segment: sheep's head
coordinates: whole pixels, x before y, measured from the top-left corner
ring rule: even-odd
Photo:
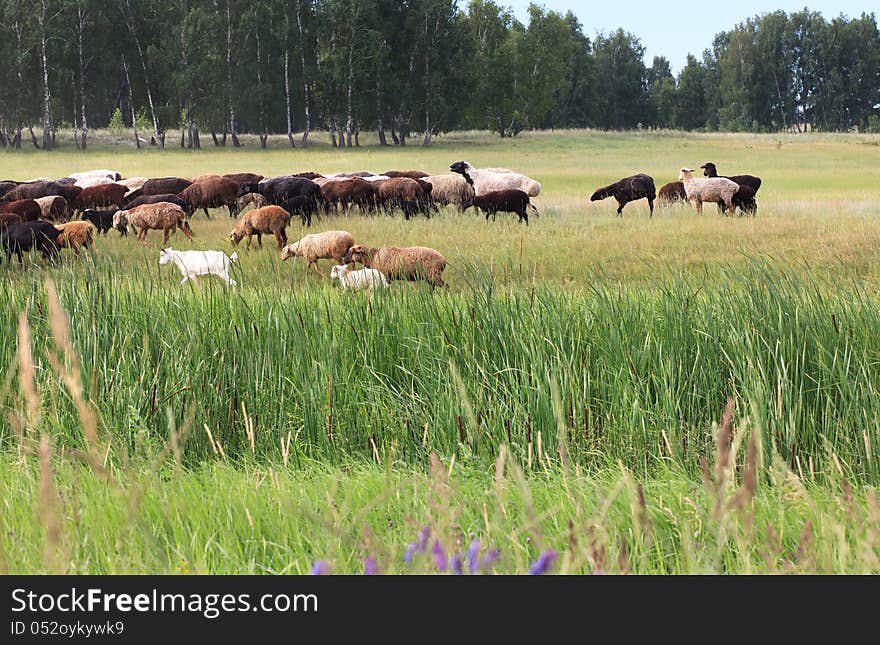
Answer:
[[[240,186],[237,192],[237,197],[242,197],[247,194],[252,193],[259,193],[258,189],[259,185],[258,183],[253,183],[249,184],[245,183]]]
[[[700,166],[703,171],[704,176],[709,177],[717,177],[717,170],[715,164],[712,162],[708,162]]]
[[[608,192],[603,188],[599,188],[591,195],[590,200],[595,201],[603,200],[609,196]]]
[[[468,172],[473,170],[473,168],[468,162],[464,161],[459,161],[451,164],[450,166],[450,170],[455,173],[461,174],[466,177]]]
[[[299,242],[294,243],[284,246],[281,252],[281,257],[282,261],[292,257],[297,257],[298,253]]]
[[[691,179],[691,173],[693,173],[692,169],[683,166],[680,170],[679,180]]]
[[[172,261],[172,255],[171,251],[173,251],[173,247],[169,247],[166,249],[161,249],[160,254],[159,265],[163,265],[167,264]]]
[[[128,222],[127,218],[126,211],[119,211],[114,214],[112,221],[112,226],[117,230],[124,235],[127,234],[127,228]]]
[[[244,233],[243,233],[236,229],[233,229],[229,234],[228,238],[231,243],[235,245],[244,237]]]
[[[342,265],[336,265],[331,268],[330,276],[331,280],[336,279],[341,281],[344,277],[349,271],[348,266],[344,264]]]
[[[347,265],[353,262],[361,263],[365,266],[369,266],[369,260],[366,246],[362,245],[353,245],[348,251],[343,258],[343,262]]]

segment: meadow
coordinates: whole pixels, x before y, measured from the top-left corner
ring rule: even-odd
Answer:
[[[514,168],[543,183],[529,228],[502,214],[495,222],[449,210],[429,219],[355,215],[320,218],[311,229],[346,228],[360,244],[429,245],[446,255],[448,291],[396,282],[386,294],[343,293],[328,280],[330,261],[321,261],[322,277],[305,270],[305,262],[282,262],[272,240],[239,255],[234,291],[210,277],[180,287],[176,268],[158,266],[158,233],[149,233],[150,249],[112,232],[87,256],[0,266],[0,365],[8,366],[0,386],[0,568],[8,572],[137,573],[306,573],[320,559],[334,572],[359,573],[369,561],[386,573],[454,571],[526,572],[543,551],[559,554],[550,570],[566,573],[877,573],[880,569],[880,512],[877,501],[880,406],[880,253],[880,137],[865,135],[754,135],[563,131],[527,133],[506,141],[480,133],[452,133],[422,147],[334,150],[321,143],[293,151],[274,139],[268,149],[140,150],[105,136],[86,154],[71,148],[0,154],[0,176],[21,180],[107,166],[128,175],[165,176],[248,170],[270,175],[301,171],[418,169],[442,174],[453,161]],[[613,201],[589,202],[593,189],[635,172],[651,173],[658,186],[709,160],[722,172],[761,175],[757,217],[721,217],[709,206],[699,218],[689,206],[657,208],[650,219],[645,201],[630,203],[618,219]],[[192,217],[195,241],[172,237],[174,248],[230,249],[226,210]],[[298,223],[287,229],[291,241],[306,232]]]

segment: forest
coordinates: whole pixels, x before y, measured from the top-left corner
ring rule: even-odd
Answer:
[[[290,146],[308,146],[310,132],[328,133],[334,147],[358,146],[360,132],[375,132],[381,145],[430,144],[433,135],[454,130],[489,130],[504,138],[529,129],[592,128],[614,130],[657,128],[709,131],[880,131],[880,38],[875,14],[831,17],[806,9],[793,13],[774,11],[750,18],[714,36],[712,48],[689,56],[683,69],[675,75],[667,58],[656,55],[648,66],[639,36],[623,30],[597,32],[570,11],[563,15],[532,3],[526,24],[516,19],[510,8],[490,0],[151,0],[0,0],[0,146],[15,149],[28,145],[51,150],[58,128],[72,128],[78,147],[88,147],[90,129],[116,125],[134,129],[138,144],[198,148],[205,144],[239,146],[240,133],[256,134],[265,148],[269,134],[286,134]]]

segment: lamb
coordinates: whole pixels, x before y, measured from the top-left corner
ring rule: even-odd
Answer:
[[[71,248],[77,256],[81,247],[90,248],[93,244],[96,228],[92,223],[87,221],[77,220],[57,225],[56,228],[62,231],[57,241],[60,248]]]
[[[202,208],[207,218],[211,218],[207,209],[226,206],[230,217],[237,217],[239,210],[236,202],[239,185],[232,180],[217,176],[217,177],[194,182],[178,194],[187,204],[185,210],[190,217],[197,209]]]
[[[431,248],[419,246],[409,247],[396,247],[392,246],[375,248],[362,245],[357,245],[350,248],[343,259],[344,264],[355,262],[361,263],[367,268],[373,268],[382,272],[388,280],[426,280],[433,288],[439,286],[447,286],[442,277],[442,273],[446,266],[446,261],[442,254]]]
[[[646,174],[642,173],[626,177],[606,186],[598,188],[591,196],[591,201],[603,200],[609,197],[614,197],[618,204],[617,214],[622,217],[622,210],[628,202],[643,198],[647,198],[651,218],[653,214],[653,202],[656,196],[653,178]]]
[[[355,271],[351,270],[347,265],[342,264],[332,267],[330,276],[331,280],[338,279],[343,290],[351,289],[356,290],[382,288],[389,288],[389,283],[385,276],[378,270],[367,268]]]
[[[52,196],[42,197],[35,200],[41,208],[41,218],[54,221],[67,219],[71,213],[66,199],[58,195]]]
[[[431,197],[434,203],[440,206],[456,205],[461,212],[471,203],[475,195],[474,187],[461,175],[449,174],[427,176],[424,180],[432,185]]]
[[[662,185],[657,194],[657,201],[658,205],[671,205],[678,202],[687,203],[687,196],[683,184],[680,180]]]
[[[82,213],[81,220],[90,222],[94,224],[99,233],[107,234],[109,230],[113,225],[113,217],[119,209],[114,208],[106,210],[87,210]],[[122,236],[126,235],[128,231],[119,231]]]
[[[117,211],[113,217],[113,227],[126,235],[128,225],[140,230],[137,237],[144,246],[149,246],[146,242],[146,236],[149,229],[163,230],[163,244],[167,242],[169,235],[179,228],[188,239],[193,239],[193,234],[182,208],[169,202],[159,202],[155,204],[146,204],[130,209]]]
[[[229,256],[225,252],[212,250],[202,251],[191,250],[187,251],[178,251],[168,247],[160,250],[159,266],[173,262],[179,269],[183,277],[180,284],[184,284],[189,280],[195,281],[198,275],[215,275],[221,278],[230,286],[236,286],[236,282],[229,275],[229,270],[232,263],[238,260],[237,252]]]
[[[693,170],[684,166],[680,171],[679,179],[683,181],[684,188],[689,201],[693,203],[698,213],[702,215],[702,202],[723,202],[726,207],[733,211],[732,198],[740,186],[732,180],[720,177],[710,178],[696,178],[692,177]]]
[[[311,226],[313,215],[317,209],[317,202],[313,195],[300,195],[291,197],[283,202],[281,207],[291,215],[299,215],[304,226]]]
[[[317,263],[317,259],[333,259],[338,264],[342,263],[348,252],[354,243],[352,235],[348,232],[343,230],[335,230],[306,235],[298,241],[283,247],[280,259],[285,260],[291,257],[304,257],[309,261],[306,270],[311,266],[320,276],[320,271]]]
[[[252,235],[256,235],[260,248],[262,248],[262,234],[273,234],[278,244],[278,248],[282,249],[287,242],[286,229],[290,222],[290,214],[280,206],[270,204],[266,206],[249,211],[239,219],[235,226],[229,234],[228,238],[234,246],[243,238],[247,237],[246,251],[250,249]]]
[[[541,183],[519,173],[507,172],[497,172],[487,169],[476,169],[464,160],[450,164],[450,170],[463,176],[473,187],[477,195],[487,192],[506,189],[521,189],[531,197],[536,197],[540,193]]]
[[[470,204],[464,208],[474,206],[486,212],[486,221],[491,214],[494,220],[496,212],[512,212],[518,214],[518,222],[524,222],[528,227],[528,216],[526,208],[530,207],[537,213],[536,207],[530,203],[529,195],[523,191],[515,189],[507,189],[509,190],[493,191],[475,196]]]
[[[247,193],[247,194],[237,197],[236,202],[239,212],[244,211],[248,206],[252,206],[254,208],[259,208],[267,205],[265,197],[258,193]]]

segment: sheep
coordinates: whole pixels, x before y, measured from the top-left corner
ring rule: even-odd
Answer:
[[[378,270],[367,268],[355,271],[351,270],[347,265],[343,264],[332,267],[330,276],[331,280],[338,279],[343,290],[351,289],[356,290],[382,288],[389,288],[389,283],[386,277]]]
[[[259,208],[267,205],[265,197],[258,193],[248,193],[236,198],[236,204],[240,213],[245,210],[249,205],[255,208]]]
[[[180,284],[184,284],[189,280],[195,281],[198,275],[215,275],[221,278],[230,286],[236,286],[236,281],[229,276],[229,270],[232,263],[238,261],[238,254],[234,253],[229,257],[225,252],[212,250],[200,251],[193,250],[187,251],[178,251],[170,247],[160,250],[159,266],[173,262],[179,269],[183,277]]]
[[[239,187],[246,183],[258,183],[264,179],[263,175],[247,172],[241,173],[232,173],[223,175],[224,178],[234,181]]]
[[[122,175],[117,171],[109,169],[96,169],[98,170],[93,170],[76,173],[71,173],[68,177],[75,180],[85,179],[97,177],[102,178],[106,178],[114,182],[122,179]]]
[[[737,192],[739,185],[729,179],[719,177],[711,178],[696,178],[692,177],[693,170],[684,166],[680,171],[679,179],[683,181],[684,188],[689,201],[693,203],[698,213],[702,215],[702,203],[723,201],[724,205],[731,210],[733,210],[732,196]]]
[[[158,195],[143,195],[125,202],[124,208],[131,209],[146,204],[153,204],[161,202],[167,202],[172,203],[178,206],[182,209],[186,210],[187,206],[186,202],[179,196],[175,194],[160,194]]]
[[[75,212],[80,212],[90,208],[114,206],[120,209],[123,205],[125,196],[128,191],[126,187],[120,184],[110,183],[84,188],[77,197],[72,206]]]
[[[753,175],[744,175],[727,176],[727,178],[735,182],[740,185],[746,185],[751,187],[756,194],[762,183],[761,178]],[[718,177],[716,165],[712,162],[707,162],[700,167],[704,170],[704,176],[711,178]]]
[[[743,214],[753,215],[757,215],[757,205],[755,197],[755,190],[750,186],[742,183],[734,195],[732,200],[734,207],[738,207]]]
[[[427,195],[417,181],[409,178],[390,178],[375,183],[377,190],[377,203],[385,207],[389,211],[395,208],[401,208],[407,221],[414,213],[424,209],[424,205],[428,203]]]
[[[471,202],[466,207],[474,206],[486,212],[486,221],[491,214],[494,222],[496,212],[512,212],[518,214],[518,222],[524,222],[528,227],[528,214],[525,208],[530,207],[537,213],[536,207],[530,203],[530,198],[524,191],[513,189],[494,191],[475,196]]]
[[[189,180],[194,184],[209,180],[217,179],[221,178],[221,175],[214,173],[208,173],[189,178]]]
[[[419,246],[409,247],[396,247],[392,246],[375,248],[362,245],[357,245],[350,248],[343,259],[344,264],[355,262],[361,263],[367,268],[373,268],[382,272],[388,280],[426,280],[434,288],[438,286],[447,286],[442,277],[442,273],[446,266],[446,261],[442,254],[431,248]]]
[[[429,173],[417,170],[395,171],[387,171],[381,174],[386,176],[390,178],[401,177],[405,177],[413,179],[423,179],[428,177]]]
[[[473,187],[477,195],[487,192],[506,189],[521,189],[531,197],[536,197],[540,193],[541,183],[519,173],[507,172],[496,172],[486,169],[476,169],[464,160],[450,164],[450,170],[463,176]]]
[[[81,218],[83,221],[87,221],[94,224],[99,233],[107,234],[109,230],[113,225],[113,217],[119,209],[117,207],[105,210],[87,210],[82,213]],[[128,231],[119,231],[122,236],[126,235]]]
[[[237,217],[239,210],[236,202],[239,185],[234,181],[217,176],[217,177],[195,182],[178,194],[186,203],[186,210],[188,216],[192,216],[196,209],[202,208],[207,218],[211,218],[207,209],[226,206],[230,217]]]
[[[687,203],[687,195],[685,191],[683,183],[679,180],[674,182],[670,182],[661,186],[657,194],[657,200],[658,206],[666,206],[671,205],[677,202]]]
[[[317,203],[313,196],[300,195],[291,197],[283,202],[281,207],[288,212],[291,216],[295,215],[299,215],[304,226],[311,226],[313,215],[317,209]]]
[[[175,177],[165,177],[163,178],[155,178],[147,180],[141,187],[142,195],[178,194],[193,183],[188,180]]]
[[[613,196],[618,204],[617,214],[622,217],[622,210],[628,202],[643,198],[647,198],[651,218],[653,214],[653,202],[656,196],[653,178],[646,174],[642,173],[626,177],[606,186],[598,188],[591,196],[590,201],[602,200]]]
[[[114,181],[106,177],[89,177],[87,178],[78,179],[72,183],[74,185],[84,189],[107,184],[115,183]]]
[[[0,244],[3,248],[9,262],[14,253],[23,265],[23,253],[37,248],[45,259],[49,259],[57,255],[59,249],[58,238],[61,234],[60,230],[56,228],[50,223],[42,221],[30,221],[26,222],[13,222],[0,229]]]
[[[62,196],[67,200],[69,204],[73,203],[83,189],[73,185],[66,185],[53,181],[41,181],[30,183],[21,183],[5,193],[0,201],[14,201],[24,199],[35,199],[41,197],[56,195]]]
[[[269,205],[280,205],[289,198],[301,195],[306,196],[312,196],[317,201],[320,197],[320,187],[314,182],[303,177],[281,176],[263,180],[259,182],[242,184],[237,193],[239,197],[249,193],[259,193],[265,197]]]
[[[22,183],[17,181],[11,180],[4,180],[0,182],[0,200],[11,190]]]
[[[13,213],[19,215],[23,221],[34,221],[40,218],[42,213],[39,203],[32,199],[21,199],[16,201],[0,203],[0,213]]]
[[[432,185],[431,197],[434,203],[440,206],[456,205],[461,212],[468,207],[475,195],[474,188],[461,174],[448,174],[427,176],[424,180]]]
[[[126,235],[128,225],[140,230],[137,236],[142,245],[147,246],[146,236],[149,229],[163,230],[163,244],[167,242],[169,235],[179,228],[189,240],[193,239],[193,233],[186,218],[185,212],[178,205],[167,202],[159,202],[155,204],[146,204],[133,208],[116,212],[113,217],[113,227]]]
[[[77,256],[81,247],[89,248],[93,244],[96,228],[91,222],[79,220],[57,225],[56,228],[62,231],[61,235],[58,238],[58,244],[60,248],[71,248]]]
[[[52,196],[42,197],[35,200],[41,208],[41,218],[49,220],[60,220],[67,219],[71,213],[66,199],[60,196]]]
[[[116,183],[126,186],[128,188],[128,192],[126,196],[137,190],[141,189],[148,179],[147,177],[132,177],[119,180]]]
[[[354,243],[352,235],[348,232],[343,230],[333,230],[320,233],[310,234],[305,236],[296,242],[289,244],[282,249],[281,256],[282,261],[292,257],[305,257],[308,261],[306,271],[310,266],[320,275],[320,271],[317,263],[317,259],[332,259],[341,264],[345,256]]]
[[[325,206],[335,208],[338,204],[344,208],[355,204],[364,211],[371,211],[375,209],[378,197],[378,190],[376,185],[361,178],[354,177],[345,179],[328,181],[320,186],[320,192]]]
[[[273,234],[278,244],[278,248],[282,249],[287,242],[286,229],[290,222],[290,214],[280,206],[271,204],[261,208],[253,209],[240,218],[229,234],[228,238],[233,245],[237,245],[242,238],[247,237],[246,251],[250,249],[252,235],[256,235],[260,248],[262,248],[262,234]]]
[[[10,224],[24,221],[21,215],[14,213],[8,213],[0,212],[0,229],[4,228]]]

